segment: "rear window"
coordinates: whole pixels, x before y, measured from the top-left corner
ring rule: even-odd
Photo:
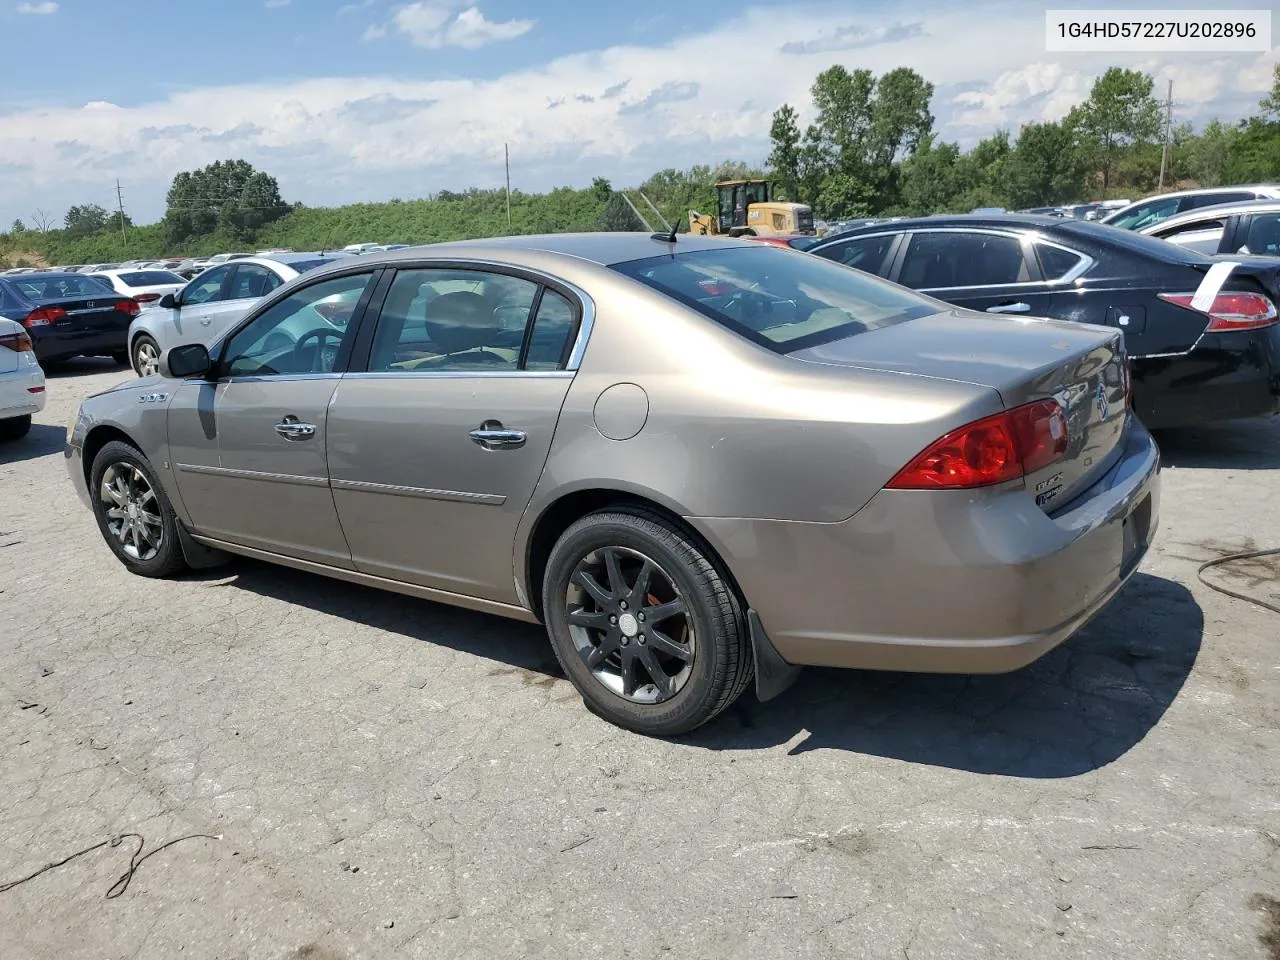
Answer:
[[[1081,221],[1065,221],[1055,228],[1114,248],[1118,248],[1144,256],[1149,256],[1164,262],[1192,265],[1204,265],[1207,261],[1204,256],[1158,238],[1101,223]]]
[[[791,352],[935,313],[940,308],[934,301],[867,274],[815,257],[802,257],[764,245],[689,252],[615,264],[612,268],[694,309],[718,323],[778,353]]]
[[[129,287],[174,284],[186,284],[185,280],[179,275],[165,271],[156,270],[154,271],[142,271],[118,274],[121,281]]]
[[[26,298],[38,302],[80,296],[99,296],[112,291],[108,283],[86,275],[70,274],[43,276],[38,275],[24,276],[17,281],[16,285]]]

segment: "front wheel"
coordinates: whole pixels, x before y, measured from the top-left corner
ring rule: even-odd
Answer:
[[[93,511],[104,539],[120,561],[134,574],[156,578],[172,576],[187,568],[180,545],[175,514],[149,463],[143,454],[129,443],[113,441],[106,444],[94,458],[90,478]]]
[[[544,578],[543,608],[548,634],[560,664],[592,710],[619,726],[650,736],[678,736],[708,722],[732,703],[750,683],[753,663],[744,614],[733,591],[701,546],[661,515],[642,509],[623,508],[588,515],[571,526],[553,548]]]

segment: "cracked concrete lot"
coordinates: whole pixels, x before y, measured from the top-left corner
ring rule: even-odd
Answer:
[[[1139,575],[1082,634],[1026,670],[1002,677],[931,677],[809,670],[785,696],[762,706],[750,695],[721,720],[679,743],[642,739],[596,720],[557,671],[540,629],[249,562],[176,581],[149,581],[128,575],[103,544],[63,473],[63,424],[81,398],[126,376],[106,362],[80,361],[49,378],[49,405],[26,441],[0,448],[0,886],[123,832],[142,836],[147,849],[196,833],[142,862],[122,895],[106,898],[139,841],[105,846],[0,893],[0,958],[104,958],[668,957],[723,958],[1274,958],[1280,951],[1280,617],[1210,591],[1196,580],[1197,563],[1226,552],[1280,545],[1280,419],[1167,436],[1161,531]],[[1280,600],[1280,565],[1257,564],[1207,573],[1236,589]]]

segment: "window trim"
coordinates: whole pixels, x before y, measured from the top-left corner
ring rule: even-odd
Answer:
[[[1081,277],[1097,263],[1093,257],[1073,247],[1051,239],[1041,234],[1032,234],[1030,236],[1033,252],[1041,244],[1069,253],[1079,258],[1076,265],[1060,277],[1053,279],[1041,279],[1040,284],[1047,286],[1060,286],[1073,283]],[[1044,264],[1039,261],[1039,255],[1037,251],[1035,255],[1041,271],[1041,277],[1045,276]]]
[[[1034,230],[1023,231],[987,227],[942,226],[910,230],[910,237],[925,233],[974,233],[1008,237],[1019,240],[1022,247],[1024,259],[1041,274],[1039,279],[998,284],[980,284],[945,287],[915,288],[920,292],[960,290],[1018,290],[1036,287],[1059,287],[1073,283],[1095,264],[1095,259],[1079,250]],[[1078,265],[1062,277],[1047,281],[1033,245],[1041,241],[1082,258]],[[897,283],[911,243],[907,242],[900,253],[892,278]]]
[[[384,378],[409,379],[447,379],[468,378],[485,379],[519,377],[552,378],[572,378],[580,367],[595,321],[595,303],[583,289],[563,279],[521,266],[498,261],[450,258],[437,260],[420,259],[396,261],[386,267],[385,284],[374,308],[367,307],[355,339],[349,366],[344,375],[353,379]],[[526,322],[526,329],[518,362],[523,362],[535,315],[535,308],[541,301],[543,288],[549,288],[565,297],[574,311],[576,328],[569,339],[563,368],[555,371],[503,370],[499,371],[417,370],[375,371],[369,369],[372,347],[386,299],[396,275],[402,271],[427,269],[454,270],[505,275],[528,281],[538,286]]]
[[[214,303],[224,302],[229,283],[234,272],[234,266],[233,262],[216,265],[189,281],[179,292],[179,308],[187,306],[200,307],[207,306]],[[226,267],[226,273],[219,286],[217,295],[212,299],[189,304],[183,295],[191,287],[197,284],[205,274]]]

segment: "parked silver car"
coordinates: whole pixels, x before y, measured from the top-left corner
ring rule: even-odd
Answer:
[[[1177,215],[1143,228],[1140,232],[1207,254],[1250,254],[1280,257],[1280,199],[1216,205]]]
[[[478,240],[354,258],[305,274],[269,296],[209,349],[199,342],[167,350],[156,375],[86,399],[67,437],[67,470],[112,551],[134,573],[165,577],[236,554],[545,625],[558,660],[592,709],[616,723],[651,735],[679,735],[716,716],[755,679],[761,697],[778,694],[800,664],[945,672],[1001,672],[1021,667],[1067,638],[1109,601],[1143,558],[1158,518],[1158,449],[1130,410],[1121,333],[1106,327],[967,312],[838,264],[752,241],[629,233]]]
[[[140,376],[157,373],[159,357],[165,348],[183,343],[211,343],[242,317],[262,297],[308,270],[342,259],[344,255],[333,253],[284,253],[260,257],[238,257],[207,269],[176,292],[158,299],[155,307],[142,312],[131,325],[128,338],[130,363]]]
[[[1228,203],[1238,203],[1258,199],[1280,199],[1280,184],[1255,184],[1179,191],[1146,198],[1123,207],[1102,217],[1102,222],[1120,228],[1140,231],[1172,216],[1205,207]]]

